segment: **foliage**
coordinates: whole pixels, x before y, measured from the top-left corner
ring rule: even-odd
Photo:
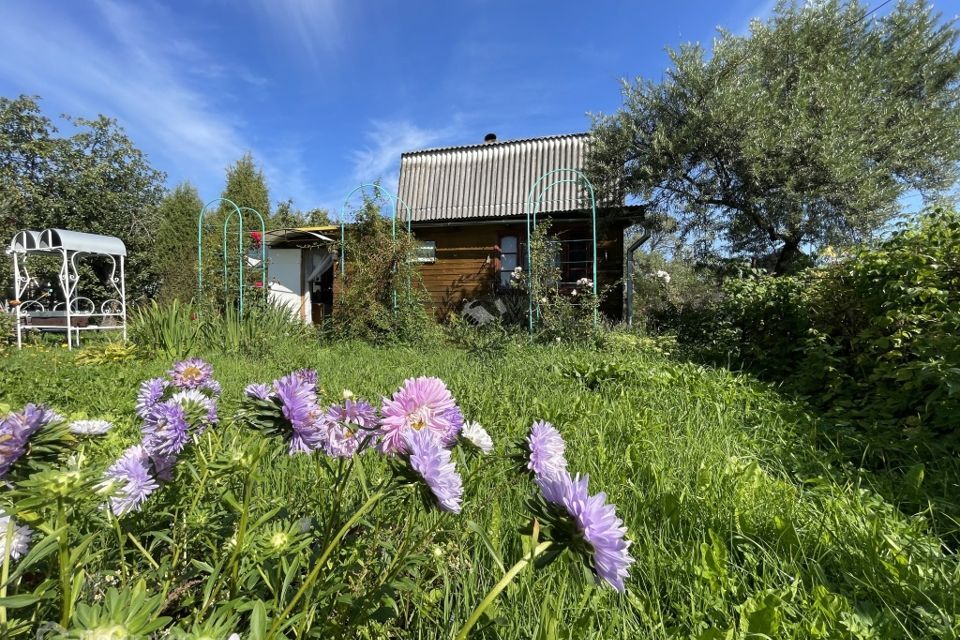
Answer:
[[[696,243],[702,255],[715,251],[722,240],[731,253],[755,258],[779,273],[787,272],[806,245],[843,244],[867,238],[899,211],[899,198],[912,189],[929,196],[945,191],[956,181],[960,146],[960,56],[954,19],[942,20],[925,0],[899,2],[889,14],[874,18],[860,1],[801,3],[781,0],[768,22],[752,21],[748,37],[721,31],[709,57],[703,45],[686,45],[670,53],[673,65],[661,83],[645,82],[624,86],[624,107],[615,115],[595,119],[595,143],[589,170],[596,186],[613,195],[631,194],[641,199],[650,213],[678,214],[683,230],[696,232]]]
[[[572,288],[561,286],[559,250],[559,244],[550,234],[550,222],[546,221],[539,224],[531,235],[530,246],[532,261],[529,275],[518,270],[514,279],[515,287],[531,289],[534,310],[534,326],[538,340],[548,342],[562,341],[585,342],[595,339],[599,328],[595,321],[600,315],[599,309],[605,296],[609,293],[609,288],[594,295],[592,282],[584,279]]]
[[[942,466],[942,458],[960,453],[960,308],[960,214],[934,209],[874,247],[857,250],[848,258],[790,277],[772,277],[759,273],[725,282],[722,304],[682,316],[678,329],[681,342],[719,360],[737,363],[772,379],[787,381],[791,389],[810,397],[833,427],[824,433],[864,465],[894,469],[906,476]]]
[[[884,474],[852,469],[816,443],[819,424],[800,406],[741,375],[668,360],[646,350],[599,353],[573,345],[520,347],[504,350],[495,367],[483,367],[468,352],[446,348],[375,347],[356,343],[321,346],[277,341],[255,355],[215,354],[210,358],[223,385],[222,416],[231,415],[244,384],[279,376],[295,366],[316,366],[325,398],[338,398],[343,387],[370,399],[423,372],[444,377],[468,414],[489,428],[501,456],[466,461],[464,512],[452,521],[404,500],[382,501],[352,528],[296,614],[312,615],[312,628],[294,615],[288,637],[449,638],[508,567],[533,549],[533,539],[511,535],[531,493],[530,482],[505,482],[513,463],[502,445],[523,437],[532,415],[554,422],[565,436],[569,462],[607,490],[630,532],[637,561],[625,596],[592,587],[565,559],[520,575],[469,637],[571,638],[947,638],[958,633],[957,557],[945,550],[926,513],[907,516],[875,491]],[[152,497],[143,512],[116,524],[93,503],[77,503],[66,541],[77,543],[72,572],[78,586],[74,620],[64,627],[79,630],[87,620],[126,620],[137,625],[168,617],[164,632],[175,638],[206,630],[213,637],[257,637],[277,619],[277,603],[288,603],[332,535],[327,518],[335,509],[336,484],[329,470],[310,458],[290,458],[242,425],[228,422],[207,431],[190,449],[174,481]],[[169,358],[76,367],[72,352],[28,349],[0,362],[0,402],[47,401],[62,411],[117,415],[119,427],[102,440],[83,442],[80,471],[94,476],[137,436],[131,409],[137,382],[169,368]],[[55,536],[45,532],[34,539],[35,560],[8,586],[6,620],[59,618],[59,582],[48,586],[44,600],[30,600],[38,585],[25,575],[58,575]],[[360,482],[345,483],[339,513],[348,517],[370,496]],[[388,470],[366,455],[357,467],[372,489]],[[236,545],[241,514],[250,513],[244,543]],[[230,597],[231,566],[237,566],[238,595]],[[929,478],[918,485],[921,495],[934,498]],[[298,528],[303,517],[312,517],[309,534]],[[248,502],[244,497],[246,478],[253,478]]]
[[[100,365],[111,362],[124,362],[131,361],[137,358],[139,349],[135,343],[116,340],[105,340],[81,349],[76,357],[76,363],[82,365]]]
[[[154,301],[136,311],[131,323],[130,334],[135,343],[149,352],[175,359],[183,358],[197,350],[214,349],[224,352],[252,355],[262,353],[265,347],[284,340],[305,340],[311,337],[312,329],[291,317],[288,310],[264,302],[246,306],[243,318],[232,306],[220,311],[174,300],[163,306]]]
[[[380,214],[380,208],[374,200],[365,198],[363,208],[355,214],[355,221],[348,229],[346,238],[341,240],[346,255],[345,283],[336,295],[333,316],[333,330],[341,337],[378,342],[394,341],[415,342],[436,336],[438,329],[426,306],[427,298],[423,289],[416,256],[416,240],[401,230],[397,231],[397,239],[393,240],[391,222]]]
[[[37,98],[22,96],[15,99],[0,98],[0,208],[0,237],[8,239],[21,228],[38,230],[54,227],[115,236],[124,241],[128,251],[126,277],[128,295],[134,298],[152,296],[158,291],[159,281],[150,257],[158,226],[157,208],[163,193],[164,174],[154,169],[114,120],[101,116],[93,120],[65,117],[72,134],[62,137],[53,122],[42,114]],[[10,273],[0,270],[0,288],[6,290],[10,285]],[[97,279],[84,262],[83,282],[95,283]],[[56,273],[37,272],[39,279],[56,281]]]
[[[172,191],[167,193],[160,204],[158,213],[160,220],[154,246],[153,257],[160,282],[160,290],[157,297],[160,302],[167,302],[177,299],[184,302],[190,301],[196,295],[197,283],[197,249],[196,244],[197,218],[204,204],[194,186],[187,182],[177,185]]]
[[[285,228],[291,228],[307,226],[325,226],[333,224],[328,211],[324,209],[317,208],[304,212],[294,208],[293,199],[288,199],[278,203],[267,223],[267,230]]]

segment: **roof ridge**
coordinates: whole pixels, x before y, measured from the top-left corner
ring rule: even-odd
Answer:
[[[576,133],[555,134],[551,135],[505,140],[496,140],[496,141],[428,148],[406,151],[401,153],[401,157],[419,154],[451,151],[475,148],[483,148],[537,141],[558,139],[576,137],[586,137],[590,135],[590,132],[574,132]]]

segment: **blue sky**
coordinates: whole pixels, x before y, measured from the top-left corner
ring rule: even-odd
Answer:
[[[583,131],[589,127],[588,112],[611,112],[620,105],[619,78],[660,78],[668,63],[664,48],[695,40],[709,46],[718,26],[744,32],[751,17],[769,15],[771,0],[642,2],[636,1],[566,2],[371,0],[203,0],[174,2],[5,0],[0,5],[0,95],[36,94],[48,116],[63,113],[89,117],[102,113],[117,119],[155,167],[167,172],[170,185],[189,179],[207,200],[220,194],[226,166],[249,150],[266,171],[273,202],[291,197],[299,208],[338,208],[345,194],[361,182],[383,177],[385,186],[395,190],[400,152],[418,148],[479,142],[488,131],[504,139]]]

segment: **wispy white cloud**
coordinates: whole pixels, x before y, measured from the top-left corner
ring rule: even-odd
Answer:
[[[344,4],[336,0],[252,0],[255,8],[268,19],[281,39],[295,42],[315,64],[319,61],[322,53],[328,53],[337,49],[342,44],[344,31],[343,18]]]
[[[461,126],[456,119],[453,124],[440,128],[423,128],[405,120],[376,120],[371,123],[371,128],[366,134],[367,145],[352,152],[353,176],[358,182],[368,182],[382,178],[382,184],[392,191],[396,189],[399,179],[399,170],[400,156],[404,152],[448,143],[461,132]]]
[[[116,118],[138,146],[147,151],[154,165],[167,171],[174,180],[189,179],[199,186],[204,197],[214,197],[222,185],[226,167],[250,149],[262,164],[266,173],[277,181],[272,185],[275,191],[308,201],[311,195],[307,183],[285,180],[302,172],[296,152],[277,154],[276,158],[261,156],[245,136],[245,120],[221,98],[235,88],[235,81],[255,86],[265,80],[231,62],[224,64],[212,58],[198,42],[182,36],[172,40],[165,35],[183,32],[173,28],[173,17],[154,4],[121,4],[108,0],[100,0],[95,4],[96,17],[83,27],[58,8],[45,10],[33,4],[11,2],[0,9],[0,76],[5,84],[46,98],[46,108],[89,117],[100,112]],[[224,81],[230,78],[234,87]]]

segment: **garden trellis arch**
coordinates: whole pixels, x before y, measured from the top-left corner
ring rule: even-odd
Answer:
[[[345,284],[346,265],[345,256],[346,234],[345,235],[346,223],[345,217],[347,206],[351,197],[356,193],[366,188],[372,188],[375,194],[382,193],[390,202],[392,210],[392,238],[395,243],[397,236],[397,226],[398,204],[402,206],[406,214],[407,234],[411,233],[412,214],[409,206],[402,198],[377,184],[369,183],[362,183],[350,191],[345,198],[338,217],[338,221],[340,228],[340,267],[341,283]],[[393,290],[393,305],[396,310],[397,304],[397,292]]]
[[[232,207],[224,220],[222,254],[224,274],[224,287],[225,295],[229,295],[229,280],[230,266],[228,242],[230,225],[235,215],[237,219],[237,237],[238,289],[237,296],[239,313],[243,315],[245,294],[244,265],[247,259],[243,231],[244,227],[243,220],[244,212],[250,212],[255,215],[260,227],[260,265],[262,286],[266,287],[267,277],[267,267],[265,237],[265,220],[259,211],[251,207],[240,207],[233,201],[227,198],[217,198],[205,204],[201,210],[198,219],[198,258],[197,262],[198,284],[198,297],[202,297],[203,291],[203,237],[205,217],[210,207],[215,204],[222,203]]]
[[[585,174],[574,168],[557,168],[542,174],[534,183],[528,193],[525,204],[527,243],[526,241],[528,304],[528,329],[532,337],[534,329],[534,310],[532,272],[532,254],[531,243],[532,233],[536,231],[537,215],[542,205],[545,194],[555,187],[562,184],[582,184],[586,189],[590,200],[592,241],[592,290],[595,297],[598,291],[597,272],[596,200],[594,187]],[[598,324],[598,311],[594,307],[593,316],[594,327]],[[547,185],[541,186],[544,180],[552,179]]]

